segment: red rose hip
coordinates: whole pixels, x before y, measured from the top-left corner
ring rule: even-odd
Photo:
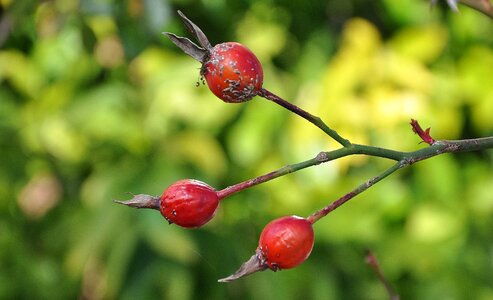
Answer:
[[[259,93],[262,87],[263,81],[263,70],[261,64],[257,58],[247,47],[235,42],[226,42],[214,46],[210,51],[208,60],[204,62],[200,72],[205,78],[210,90],[219,98],[226,102],[241,102],[248,101]]]
[[[186,179],[175,182],[166,189],[160,197],[143,194],[134,195],[132,199],[125,201],[113,200],[117,203],[136,208],[147,208],[161,211],[162,216],[169,222],[176,224],[182,227],[191,228],[198,227],[203,225],[212,219],[219,205],[219,201],[226,196],[221,197],[212,187],[203,182],[191,179]]]
[[[160,212],[170,223],[174,223],[180,226],[188,228],[198,227],[208,222],[214,215],[219,203],[219,198],[215,190],[210,186],[205,183],[195,180],[187,179],[175,182],[165,190],[160,198]]]
[[[286,216],[275,220],[266,225],[260,236],[258,247],[255,254],[247,261],[233,274],[225,278],[219,280],[219,282],[230,282],[253,273],[266,270],[268,268],[274,271],[296,267],[308,258],[313,248],[314,242],[314,233],[311,222],[304,218],[296,216]]]
[[[275,220],[269,223],[264,229],[261,234],[259,242],[259,247],[261,258],[269,268],[273,270],[293,268],[305,261],[309,256],[312,250],[314,242],[314,232],[311,223],[305,219],[297,216],[287,216]]]
[[[263,70],[261,64],[255,55],[245,46],[235,42],[227,42],[212,46],[208,39],[201,29],[185,16],[182,12],[177,11],[189,31],[197,38],[200,46],[185,37],[178,36],[172,33],[167,32],[163,33],[170,38],[172,42],[186,53],[201,63],[201,75],[205,77],[209,88],[214,94],[225,102],[236,103],[248,101],[258,94],[262,92],[263,76]]]

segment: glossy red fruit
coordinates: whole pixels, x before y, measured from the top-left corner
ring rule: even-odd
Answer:
[[[314,242],[314,232],[311,223],[305,219],[297,216],[287,216],[275,220],[266,225],[260,236],[258,252],[261,260],[261,264],[265,264],[271,269],[275,271],[281,269],[287,269],[295,267],[305,261],[309,256],[312,250]]]
[[[206,80],[210,90],[218,97],[226,102],[243,102],[249,100],[258,94],[262,88],[263,80],[263,70],[261,64],[255,55],[248,48],[241,44],[234,42],[225,42],[217,45],[210,49],[209,57],[203,64],[201,71]]]
[[[172,42],[186,53],[198,61],[202,63],[201,71],[201,75],[205,77],[210,90],[218,97],[224,101],[235,103],[247,101],[261,92],[263,81],[263,69],[258,59],[247,47],[235,42],[227,42],[212,46],[207,37],[200,28],[185,16],[182,12],[178,11],[178,13],[187,28],[196,38],[200,46],[188,39],[168,32],[163,32]]]
[[[160,212],[170,223],[174,223],[180,226],[188,228],[198,227],[208,222],[214,215],[219,203],[219,198],[216,191],[210,186],[200,181],[189,179],[175,182],[165,190],[160,198]]]

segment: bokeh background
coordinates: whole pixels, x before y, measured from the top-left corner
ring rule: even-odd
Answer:
[[[129,199],[132,192],[158,195],[170,184],[185,177],[203,180],[218,189],[315,156],[319,151],[335,149],[339,146],[308,122],[259,97],[245,104],[225,104],[213,96],[205,86],[196,87],[200,65],[178,49],[160,33],[165,30],[189,37],[175,12],[179,8],[205,31],[211,42],[240,41],[253,50],[265,66],[265,87],[324,119],[330,126],[353,142],[407,151],[425,147],[410,130],[409,118],[418,119],[438,139],[458,139],[493,135],[493,20],[464,6],[459,14],[450,12],[443,4],[431,11],[427,1],[401,0],[364,1],[158,0],[96,1],[82,0],[26,1],[0,0],[0,299],[385,299],[386,291],[364,260],[364,249],[371,249],[379,259],[384,273],[403,299],[493,299],[493,156],[491,151],[440,156],[401,170],[315,224],[316,243],[310,259],[294,270],[259,273],[230,284],[217,284],[217,279],[229,275],[254,253],[260,232],[269,220],[285,215],[307,216],[393,164],[389,160],[354,156],[291,174],[242,192],[222,202],[215,218],[201,229],[188,230],[167,224],[157,211],[132,209],[112,203],[112,199]]]

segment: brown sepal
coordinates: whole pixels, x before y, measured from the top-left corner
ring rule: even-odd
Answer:
[[[231,282],[236,280],[240,278],[257,272],[266,270],[268,267],[264,260],[262,259],[262,255],[261,250],[257,249],[256,253],[247,261],[241,265],[239,269],[233,274],[225,278],[219,279],[218,282]]]
[[[160,208],[160,199],[161,198],[153,196],[144,194],[133,195],[133,198],[129,200],[125,201],[117,200],[112,200],[116,203],[122,204],[130,207],[139,208],[146,208],[159,210]]]

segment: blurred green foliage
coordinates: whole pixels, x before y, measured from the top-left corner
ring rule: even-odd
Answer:
[[[113,204],[111,200],[128,198],[127,192],[159,194],[171,183],[182,178],[195,178],[221,188],[312,157],[320,151],[338,147],[311,124],[260,98],[238,106],[220,102],[203,86],[196,88],[199,65],[181,52],[160,34],[163,30],[188,35],[174,12],[179,8],[204,29],[212,42],[232,40],[244,43],[258,55],[265,69],[265,87],[315,114],[353,142],[409,151],[422,147],[407,125],[411,117],[432,128],[432,136],[445,140],[493,135],[493,22],[464,6],[459,15],[437,8],[430,12],[427,1],[334,1],[126,0],[85,0],[25,1],[1,0],[0,33],[0,299],[385,299],[385,289],[364,262],[364,249],[373,249],[390,281],[404,299],[493,299],[493,160],[492,151],[436,157],[396,173],[316,224],[316,245],[308,262],[293,270],[260,273],[231,284],[220,284],[215,281],[233,272],[255,250],[259,233],[268,221],[286,214],[308,215],[390,165],[386,160],[354,156],[299,172],[247,190],[223,201],[215,219],[201,229],[187,230],[167,224],[157,212],[134,210]]]

